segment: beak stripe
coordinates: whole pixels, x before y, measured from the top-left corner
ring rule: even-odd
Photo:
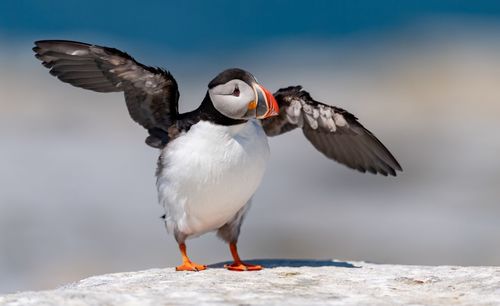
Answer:
[[[278,105],[273,95],[266,89],[262,86],[258,84],[254,83],[253,87],[256,97],[256,107],[255,114],[257,119],[262,119],[273,116],[278,115],[279,111]]]
[[[251,102],[248,104],[248,110],[253,110],[257,108],[257,103],[255,100]]]

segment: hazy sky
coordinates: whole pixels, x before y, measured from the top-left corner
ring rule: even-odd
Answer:
[[[146,65],[159,65],[173,71],[181,90],[180,110],[186,111],[198,106],[205,93],[208,81],[223,69],[237,65],[250,71],[270,90],[301,83],[318,100],[344,108],[353,113],[393,151],[405,170],[398,178],[363,175],[322,157],[304,138],[299,130],[270,139],[272,154],[268,169],[243,228],[240,249],[244,258],[335,258],[390,263],[427,264],[500,265],[500,191],[499,134],[500,126],[500,1],[444,0],[255,1],[2,1],[0,6],[0,293],[29,289],[48,289],[95,274],[178,265],[178,249],[173,237],[167,236],[161,221],[162,209],[157,205],[154,172],[158,152],[144,145],[145,131],[130,119],[121,94],[100,94],[75,88],[54,79],[32,54],[34,39],[69,39],[121,48]],[[195,261],[212,263],[230,259],[227,247],[210,234],[188,242]]]
[[[255,47],[259,43],[264,49],[268,41],[277,38],[285,39],[296,38],[326,39],[347,36],[358,33],[368,34],[389,29],[393,30],[429,17],[470,17],[484,19],[500,19],[500,1],[478,0],[474,1],[460,0],[411,0],[405,1],[391,0],[381,1],[361,0],[339,1],[281,1],[277,0],[237,1],[221,0],[205,1],[36,1],[0,1],[0,34],[12,39],[19,39],[35,37],[84,39],[93,37],[97,34],[115,39],[163,45],[173,51],[190,52],[201,52],[211,50]]]

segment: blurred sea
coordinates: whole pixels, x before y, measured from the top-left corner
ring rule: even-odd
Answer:
[[[225,68],[236,66],[249,70],[270,90],[301,83],[317,100],[345,108],[354,114],[389,147],[403,166],[404,172],[395,179],[357,173],[325,158],[308,143],[298,130],[270,140],[272,157],[264,180],[254,199],[253,206],[244,224],[240,242],[241,254],[246,258],[333,258],[388,263],[447,265],[500,265],[500,136],[500,57],[499,24],[460,21],[444,23],[431,22],[376,36],[354,36],[326,41],[314,38],[277,40],[263,47],[249,46],[245,51],[217,58],[217,52],[194,55],[113,40],[108,45],[127,51],[145,64],[162,66],[172,71],[180,86],[182,111],[196,107],[204,95],[208,81]],[[32,41],[24,40],[9,43],[0,41],[0,293],[18,290],[49,288],[95,274],[171,266],[180,262],[177,246],[172,236],[167,236],[160,218],[163,212],[157,204],[154,173],[158,152],[144,145],[145,131],[129,118],[121,94],[99,94],[72,87],[51,77],[30,52]],[[188,248],[193,259],[206,264],[227,260],[231,257],[225,244],[210,234],[189,241]]]

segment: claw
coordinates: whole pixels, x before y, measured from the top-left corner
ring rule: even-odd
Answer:
[[[178,245],[181,252],[183,263],[179,266],[176,267],[176,271],[192,271],[196,272],[201,271],[206,269],[207,267],[206,265],[202,265],[192,262],[187,255],[185,243],[182,243]]]
[[[206,269],[207,267],[206,265],[202,265],[191,262],[186,262],[181,265],[176,267],[176,271],[191,271],[196,272],[201,271]]]
[[[247,264],[241,261],[240,257],[239,257],[237,249],[236,242],[232,242],[231,244],[230,242],[230,250],[233,257],[234,261],[232,264],[228,264],[224,265],[225,268],[232,271],[257,271],[262,270],[262,266],[258,265]]]

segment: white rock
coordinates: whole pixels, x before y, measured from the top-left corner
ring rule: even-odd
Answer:
[[[0,297],[0,305],[172,305],[232,305],[236,304],[255,305],[279,304],[284,305],[470,305],[500,305],[500,267],[415,266],[374,264],[358,262],[287,260],[267,260],[263,261],[252,261],[269,267],[259,272],[231,272],[221,268],[221,264],[215,265],[206,271],[198,272],[175,272],[173,268],[111,274],[91,277],[54,290],[37,292],[21,292]]]

